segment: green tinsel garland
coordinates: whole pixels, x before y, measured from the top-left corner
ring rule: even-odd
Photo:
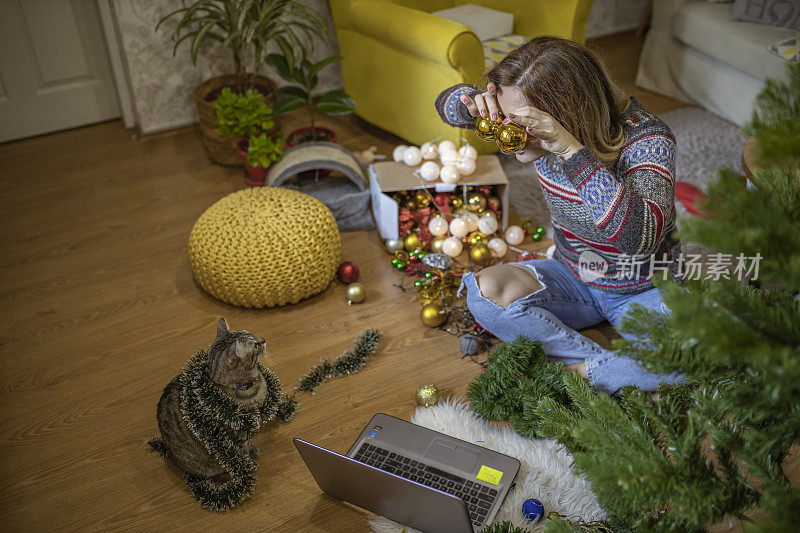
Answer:
[[[258,363],[258,368],[266,382],[267,397],[258,410],[244,409],[212,382],[209,376],[207,363],[208,355],[204,350],[199,350],[189,361],[186,367],[177,379],[180,390],[180,407],[182,415],[192,433],[204,444],[209,452],[231,476],[231,480],[218,485],[211,478],[184,475],[192,495],[202,508],[217,511],[223,511],[237,506],[251,495],[255,483],[258,464],[233,441],[227,428],[245,432],[248,440],[258,431],[261,423],[279,418],[284,421],[291,420],[299,406],[294,394],[290,396],[283,394],[281,382],[274,373]],[[369,328],[357,340],[354,348],[345,352],[332,363],[325,359],[303,378],[294,390],[313,392],[325,381],[335,375],[340,376],[355,373],[366,364],[368,357],[377,347],[382,337],[381,331]],[[160,435],[149,440],[149,445],[163,456],[167,454]]]
[[[370,354],[376,349],[382,337],[380,330],[368,329],[359,338],[352,349],[347,350],[333,361],[329,359],[324,359],[301,378],[295,390],[299,392],[308,392],[313,394],[322,384],[334,376],[340,377],[354,373],[361,369],[366,363]]]

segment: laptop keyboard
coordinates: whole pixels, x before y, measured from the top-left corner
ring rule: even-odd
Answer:
[[[450,494],[462,499],[466,503],[470,519],[476,527],[480,527],[486,519],[487,514],[498,494],[497,490],[477,482],[469,481],[456,475],[442,471],[438,469],[368,443],[364,443],[356,453],[354,459],[374,467]]]

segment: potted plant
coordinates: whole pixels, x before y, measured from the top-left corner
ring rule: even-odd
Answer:
[[[204,147],[212,160],[222,164],[237,164],[239,160],[231,141],[218,136],[213,105],[223,88],[227,87],[243,93],[248,89],[254,89],[262,94],[267,104],[272,104],[276,84],[267,78],[256,74],[263,63],[268,44],[279,37],[284,45],[295,51],[301,50],[304,42],[313,42],[314,37],[328,37],[328,23],[315,11],[294,0],[196,0],[192,2],[182,0],[182,7],[164,16],[156,27],[156,32],[167,20],[177,17],[178,21],[172,32],[173,56],[182,42],[187,41],[192,62],[195,66],[199,51],[213,42],[230,51],[234,66],[235,74],[218,76],[205,81],[195,89],[194,94]]]
[[[245,181],[251,185],[264,185],[268,167],[282,156],[284,138],[279,134],[274,133],[275,127],[272,110],[266,104],[262,95],[253,89],[249,89],[244,93],[238,93],[226,87],[222,90],[213,107],[217,126],[217,133],[221,138],[235,141],[236,150],[245,163]]]
[[[331,56],[314,63],[307,58],[305,48],[300,47],[301,55],[296,55],[294,50],[285,39],[280,38],[275,40],[280,47],[282,54],[273,53],[266,55],[266,63],[273,67],[277,74],[292,85],[279,88],[275,93],[275,102],[272,113],[277,116],[304,107],[308,110],[310,126],[293,131],[287,136],[287,145],[294,146],[303,142],[322,140],[336,142],[336,133],[327,128],[315,126],[316,111],[328,115],[344,115],[354,112],[356,104],[352,97],[343,90],[332,90],[320,96],[315,104],[311,94],[319,82],[318,74],[326,66],[342,59],[339,55]]]
[[[237,151],[245,160],[245,180],[249,185],[256,186],[265,186],[268,170],[271,164],[281,159],[284,152],[283,147],[285,140],[281,135],[271,134],[262,134],[258,136],[252,135],[247,139],[240,140],[236,145]]]

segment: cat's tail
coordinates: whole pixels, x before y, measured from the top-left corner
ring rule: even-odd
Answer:
[[[149,440],[148,444],[152,449],[154,451],[158,453],[163,457],[166,457],[166,453],[167,451],[162,439],[159,435]]]
[[[216,484],[212,478],[188,475],[184,476],[191,494],[202,508],[213,511],[224,511],[236,507],[251,496],[257,477],[248,473],[221,484]]]

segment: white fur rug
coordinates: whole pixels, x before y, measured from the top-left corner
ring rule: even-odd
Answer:
[[[572,457],[557,441],[548,439],[535,440],[523,438],[508,428],[499,429],[475,415],[465,400],[446,399],[429,408],[418,407],[411,418],[411,422],[519,459],[522,465],[516,479],[516,485],[507,495],[493,523],[500,523],[507,520],[527,531],[540,532],[547,520],[541,520],[533,524],[524,518],[521,511],[523,502],[530,498],[536,498],[543,503],[546,515],[553,510],[572,518],[588,521],[605,519],[605,514],[599,505],[588,481],[571,470]],[[373,531],[379,533],[413,533],[417,531],[378,516],[368,518]]]

